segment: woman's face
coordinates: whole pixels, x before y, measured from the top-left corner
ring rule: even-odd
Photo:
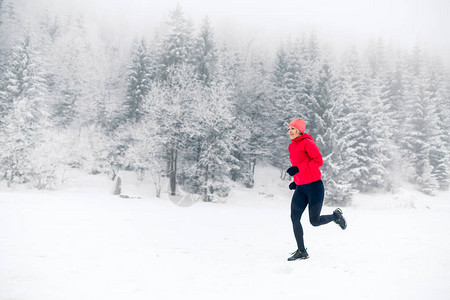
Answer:
[[[291,139],[293,139],[297,138],[301,135],[300,132],[297,128],[290,126],[289,129],[289,135]]]

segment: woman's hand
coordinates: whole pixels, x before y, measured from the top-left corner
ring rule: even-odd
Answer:
[[[291,176],[293,176],[299,172],[299,171],[298,167],[294,166],[293,166],[289,168],[288,168],[286,172]]]
[[[289,189],[291,190],[295,190],[296,189],[296,185],[295,182],[293,182],[289,184]]]

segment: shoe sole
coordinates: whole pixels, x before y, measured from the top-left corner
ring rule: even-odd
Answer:
[[[347,223],[344,217],[342,216],[341,215],[343,222],[344,220],[344,224],[343,225],[339,224],[342,230],[345,230],[347,227]]]
[[[299,258],[291,259],[288,258],[287,261],[303,260],[305,260],[309,258],[309,256],[307,257],[303,257]]]

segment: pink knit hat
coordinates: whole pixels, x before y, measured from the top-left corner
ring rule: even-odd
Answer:
[[[290,122],[289,127],[294,127],[298,129],[302,134],[305,132],[305,127],[306,127],[305,123],[303,119],[295,119]]]

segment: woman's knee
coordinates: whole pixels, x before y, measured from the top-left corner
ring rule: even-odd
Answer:
[[[312,226],[316,227],[321,225],[320,221],[320,217],[318,218],[310,218],[310,222]]]

